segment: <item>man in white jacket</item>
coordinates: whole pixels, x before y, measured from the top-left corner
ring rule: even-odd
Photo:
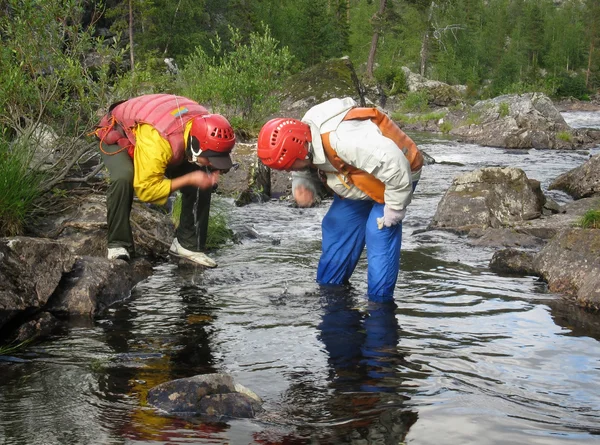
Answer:
[[[282,118],[272,119],[262,127],[258,140],[258,156],[265,165],[273,169],[293,171],[292,192],[297,204],[302,207],[312,206],[316,195],[318,182],[322,181],[334,194],[333,202],[322,223],[322,252],[317,273],[317,281],[321,284],[347,284],[366,244],[368,267],[368,298],[380,302],[392,301],[399,269],[402,233],[402,224],[423,164],[423,157],[413,141],[383,114],[373,108],[359,108],[352,98],[335,98],[312,107],[301,120]]]

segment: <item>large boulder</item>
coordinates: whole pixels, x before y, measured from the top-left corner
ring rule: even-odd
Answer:
[[[563,174],[556,178],[549,186],[549,190],[560,190],[565,192],[572,196],[576,200],[596,195],[600,195],[600,154],[592,157],[582,165]]]
[[[579,305],[595,309],[600,309],[600,229],[583,229],[574,228],[561,231],[535,256],[532,266],[547,283],[550,291],[561,293],[573,297]]]
[[[102,312],[111,305],[128,297],[134,285],[152,273],[152,265],[145,259],[135,259],[128,263],[121,260],[109,260],[103,257],[79,257],[73,254],[68,245],[59,241],[43,238],[15,237],[0,239],[0,329],[6,328],[2,340],[17,339],[22,342],[28,335],[35,336],[47,335],[58,322],[50,314],[93,316]]]
[[[273,197],[277,198],[289,195],[291,191],[291,172],[268,169],[257,157],[257,143],[236,143],[236,147],[232,153],[232,160],[237,164],[236,168],[221,176],[217,190],[217,193],[234,198],[236,205],[240,206],[251,203],[263,202]]]
[[[456,105],[462,101],[463,95],[464,87],[460,86],[453,86],[443,82],[427,79],[419,74],[413,72],[407,67],[402,67],[406,80],[409,92],[426,92],[429,98],[429,103],[433,105],[443,107]]]
[[[70,271],[75,261],[75,257],[65,245],[53,240],[24,237],[0,238],[0,328],[21,313],[39,310],[44,307],[54,292],[62,278],[64,273]]]
[[[541,190],[539,181],[528,179],[523,170],[516,168],[510,168],[488,167],[464,174],[456,178],[439,203],[429,229],[441,229],[464,233],[477,229],[498,228],[508,226],[517,222],[538,218],[542,213],[545,197]]]
[[[81,256],[106,256],[107,223],[106,208],[106,194],[87,193],[71,194],[59,199],[55,206],[62,211],[52,214],[30,229],[35,236],[52,238],[67,246],[75,254]],[[174,235],[174,226],[166,207],[160,208],[134,200],[131,215],[131,223],[135,246],[137,254],[154,258],[165,258]]]
[[[478,101],[471,109],[454,111],[447,114],[442,121],[450,123],[451,127],[450,134],[461,138],[466,141],[486,146],[525,149],[529,148],[550,149],[573,149],[585,147],[592,147],[600,141],[600,132],[588,129],[574,129],[569,126],[549,98],[541,93],[527,93],[520,95],[504,95],[488,100]]]
[[[537,271],[532,266],[534,255],[533,253],[511,248],[506,248],[498,251],[494,253],[489,265],[490,269],[494,272],[501,274],[532,275],[537,275]]]
[[[145,259],[135,259],[128,263],[122,260],[109,260],[103,257],[95,257],[87,256],[78,258],[71,271],[67,273],[45,309],[51,312],[66,315],[75,315],[94,316],[102,313],[115,302],[122,301],[129,296],[134,285],[152,274],[152,265]]]

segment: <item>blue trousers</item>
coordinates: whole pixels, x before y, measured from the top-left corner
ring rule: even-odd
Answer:
[[[347,284],[357,264],[365,245],[367,250],[368,274],[368,297],[370,301],[383,302],[393,301],[393,294],[399,271],[402,235],[402,224],[378,229],[376,219],[383,216],[384,205],[370,200],[355,200],[345,199],[335,196],[332,204],[322,222],[322,252],[317,271],[317,282],[321,284]]]

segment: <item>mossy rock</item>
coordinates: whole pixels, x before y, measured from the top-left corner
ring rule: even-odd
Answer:
[[[301,118],[308,109],[317,104],[333,98],[352,97],[360,104],[364,103],[358,78],[349,57],[343,57],[322,62],[290,77],[286,82],[278,94],[281,99],[280,115],[290,117]]]

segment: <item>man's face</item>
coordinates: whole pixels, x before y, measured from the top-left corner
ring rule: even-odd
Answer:
[[[196,162],[195,163],[200,166],[211,166],[209,159],[205,157],[200,156],[196,158]]]
[[[195,163],[196,164],[200,166],[205,167],[210,171],[214,173],[226,173],[230,171],[229,169],[225,170],[219,169],[213,166],[210,161],[210,158],[199,156],[201,157],[198,157]]]
[[[311,165],[311,160],[309,159],[298,159],[294,161],[294,163],[288,168],[284,170],[287,171],[298,171],[303,170],[307,168]]]

